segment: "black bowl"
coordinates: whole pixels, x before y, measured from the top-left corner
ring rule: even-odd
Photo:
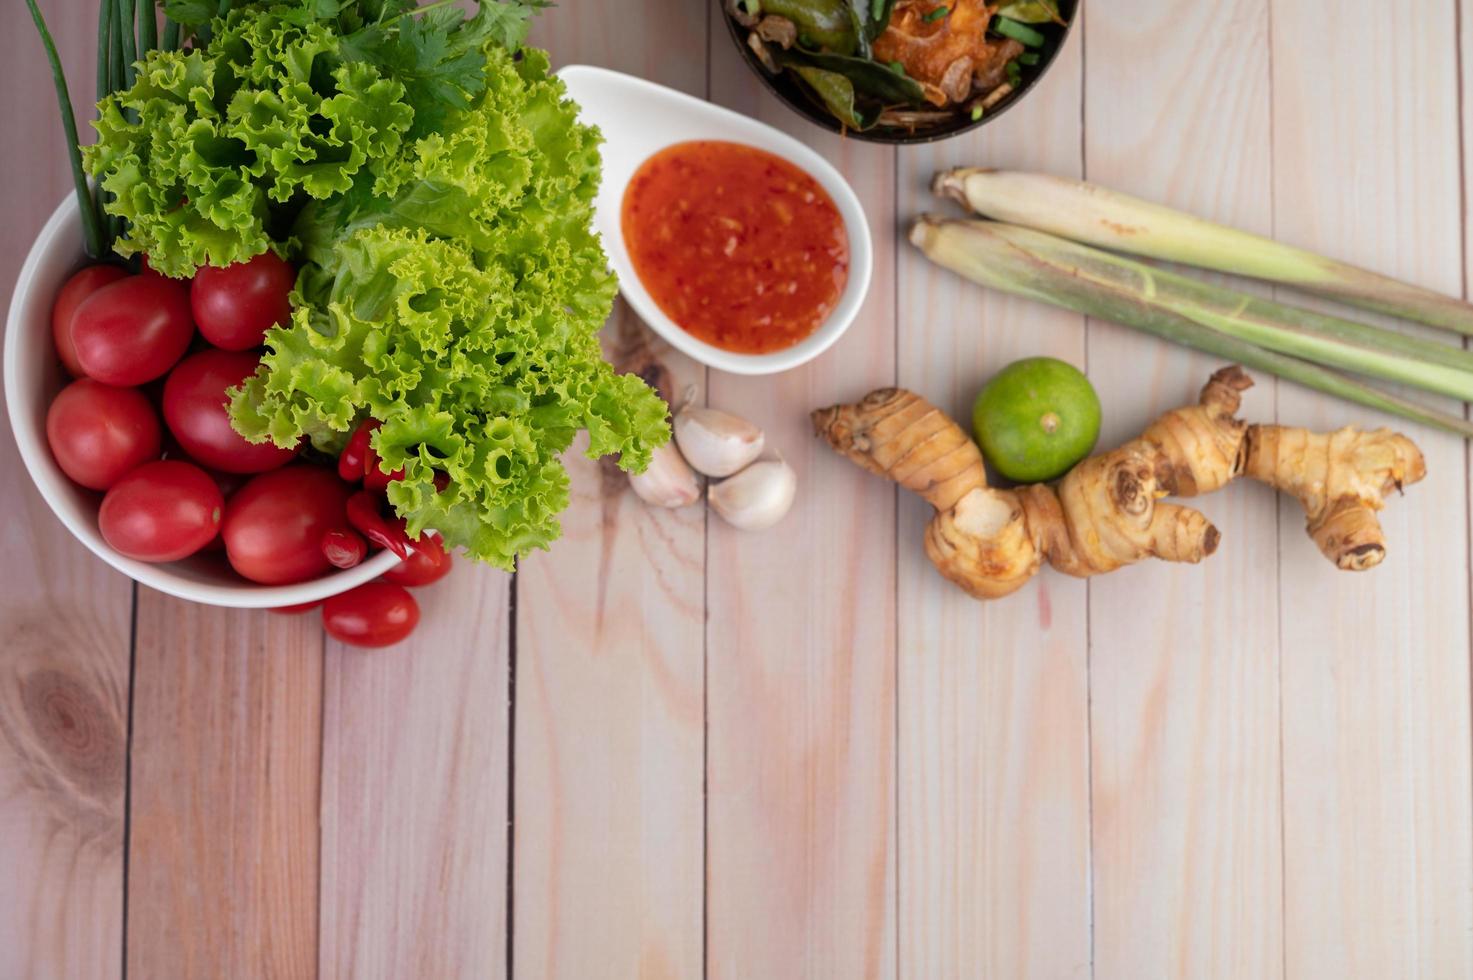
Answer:
[[[921,144],[949,138],[985,125],[994,120],[1023,99],[1043,76],[1062,49],[1077,18],[1078,0],[1059,0],[1058,7],[1067,24],[1030,25],[1050,38],[1046,52],[1034,66],[1021,66],[1021,84],[976,121],[959,111],[955,120],[913,130],[879,127],[863,131],[845,127],[814,101],[789,72],[769,73],[746,42],[746,31],[727,12],[724,0],[716,0],[719,16],[726,22],[730,36],[747,65],[779,99],[795,112],[823,128],[859,140],[891,145]]]

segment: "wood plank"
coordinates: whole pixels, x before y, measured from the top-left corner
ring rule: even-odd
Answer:
[[[509,574],[461,560],[443,582],[415,592],[422,609],[421,625],[407,642],[384,650],[353,649],[328,640],[324,674],[321,828],[321,977],[398,978],[411,976],[500,978],[506,974]]]
[[[1325,429],[1347,423],[1396,425],[1412,434],[1427,456],[1429,477],[1390,504],[1382,517],[1390,546],[1385,564],[1364,576],[1333,572],[1304,536],[1298,505],[1285,500],[1281,508],[1286,963],[1290,976],[1415,977],[1468,976],[1473,970],[1473,843],[1470,793],[1466,448],[1462,441],[1283,386],[1279,404],[1281,420]],[[1456,11],[1452,3],[1420,7],[1416,33],[1407,32],[1395,12],[1368,0],[1343,3],[1274,0],[1273,15],[1276,227],[1281,238],[1454,294],[1462,288]],[[1376,37],[1374,72],[1352,54]]]
[[[108,978],[122,970],[123,866],[131,583],[91,556],[56,520],[24,471],[8,424],[0,435],[0,493],[9,513],[0,531],[0,548],[6,557],[0,605],[0,800],[0,974],[19,977]],[[43,49],[23,3],[0,8],[0,49],[7,84],[0,86],[0,110],[7,121],[7,136],[0,140],[0,165],[12,189],[0,204],[0,220],[8,232],[0,241],[0,295],[8,308],[12,285],[35,234],[72,184]],[[89,118],[95,44],[95,8],[55,1],[41,4],[69,77],[79,119]]]
[[[293,977],[314,975],[318,959],[318,811],[322,683],[322,634],[315,616],[285,617],[261,611],[237,611],[186,603],[140,587],[136,636],[126,971],[135,977]]]
[[[798,473],[798,498],[788,518],[766,533],[737,532],[712,514],[708,524],[707,966],[710,977],[889,977],[896,967],[894,491],[814,440],[807,412],[894,381],[894,150],[826,135],[774,100],[739,57],[720,20],[711,25],[712,100],[762,119],[796,135],[831,160],[853,184],[868,214],[875,247],[875,279],[860,317],[834,348],[808,366],[775,376],[746,378],[712,372],[709,404],[753,419]]]
[[[1046,571],[1019,593],[992,603],[979,603],[944,581],[925,558],[921,540],[932,510],[916,496],[902,492],[899,513],[899,574],[900,974],[910,978],[961,976],[1065,978],[1088,976],[1090,967],[1086,586],[1080,581]],[[927,262],[919,252],[903,244],[899,259],[899,382],[938,402],[970,429],[971,400],[992,373],[1020,356],[1049,355],[1085,366],[1084,319],[987,291]],[[933,172],[956,165],[993,165],[1079,176],[1082,32],[1077,31],[1028,100],[985,128],[937,145],[900,151],[900,221],[925,212],[956,213],[928,193]]]
[[[516,976],[581,978],[595,976],[700,977],[702,964],[704,680],[704,510],[698,506],[671,513],[643,506],[613,463],[584,459],[582,439],[566,456],[573,503],[563,517],[564,534],[551,551],[524,560],[518,582],[513,958]],[[632,19],[620,5],[564,4],[540,13],[532,40],[550,49],[558,64],[590,63],[636,74],[698,95],[706,93],[704,53],[709,4],[657,0]],[[620,301],[605,335],[605,349],[619,369],[637,372],[673,398],[689,383],[704,383],[704,369],[660,343]]]
[[[1198,568],[1149,562],[1090,582],[1096,970],[1100,976],[1274,977],[1284,968],[1281,902],[1279,713],[1275,501],[1263,487],[1239,484],[1194,502],[1222,532],[1221,548]],[[1166,0],[1137,0],[1116,15],[1087,17],[1086,171],[1090,180],[1262,233],[1272,232],[1267,3],[1253,0],[1183,6]],[[1156,413],[1191,401],[1219,362],[1111,324],[1091,323],[1089,364],[1106,412],[1103,445],[1134,436]],[[1244,401],[1243,417],[1272,420],[1277,385],[1264,375]]]

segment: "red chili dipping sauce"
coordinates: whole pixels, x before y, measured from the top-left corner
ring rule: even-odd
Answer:
[[[622,201],[622,230],[636,273],[658,307],[677,324],[698,339],[736,353],[765,353],[791,347],[812,333],[833,310],[847,281],[849,257],[846,225],[831,198],[812,176],[780,157],[744,144],[720,141],[693,141],[672,145],[646,160],[632,178]]]

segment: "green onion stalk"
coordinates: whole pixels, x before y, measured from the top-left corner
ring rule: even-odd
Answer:
[[[99,0],[95,96],[99,103],[109,95],[131,87],[136,76],[136,64],[154,50],[176,50],[181,42],[181,24],[165,16],[161,38],[156,0]],[[104,259],[125,230],[124,222],[104,209],[111,196],[100,187],[89,188],[81,156],[80,142],[66,78],[51,34],[35,0],[25,0],[46,52],[56,90],[78,204],[83,224],[84,245],[90,258]],[[227,0],[218,7],[222,13],[230,7]]]
[[[1473,304],[1241,230],[1235,229],[1088,183],[1042,174],[963,168],[937,174],[933,190],[958,201],[981,216],[1103,248],[1270,281],[1323,295],[1352,306],[1473,336]]]
[[[75,190],[83,225],[84,246],[89,256],[95,259],[102,257],[111,243],[103,243],[102,226],[96,206],[89,189],[82,163],[75,118],[64,72],[55,44],[35,0],[26,0],[32,18],[46,51],[54,83],[72,171]]]
[[[1157,336],[1344,399],[1472,438],[1473,422],[1396,395],[1332,369],[1331,365],[1444,393],[1473,392],[1473,368],[1466,351],[1312,313],[1207,284],[1033,230],[992,221],[961,221],[922,215],[912,226],[910,238],[931,260],[985,286],[1139,329]]]

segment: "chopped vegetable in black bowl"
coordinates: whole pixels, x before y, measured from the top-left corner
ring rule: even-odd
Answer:
[[[785,103],[801,114],[830,130],[877,142],[916,143],[945,138],[981,125],[1013,105],[1043,74],[1064,42],[1077,10],[1078,0],[721,0],[731,34],[750,65]]]

